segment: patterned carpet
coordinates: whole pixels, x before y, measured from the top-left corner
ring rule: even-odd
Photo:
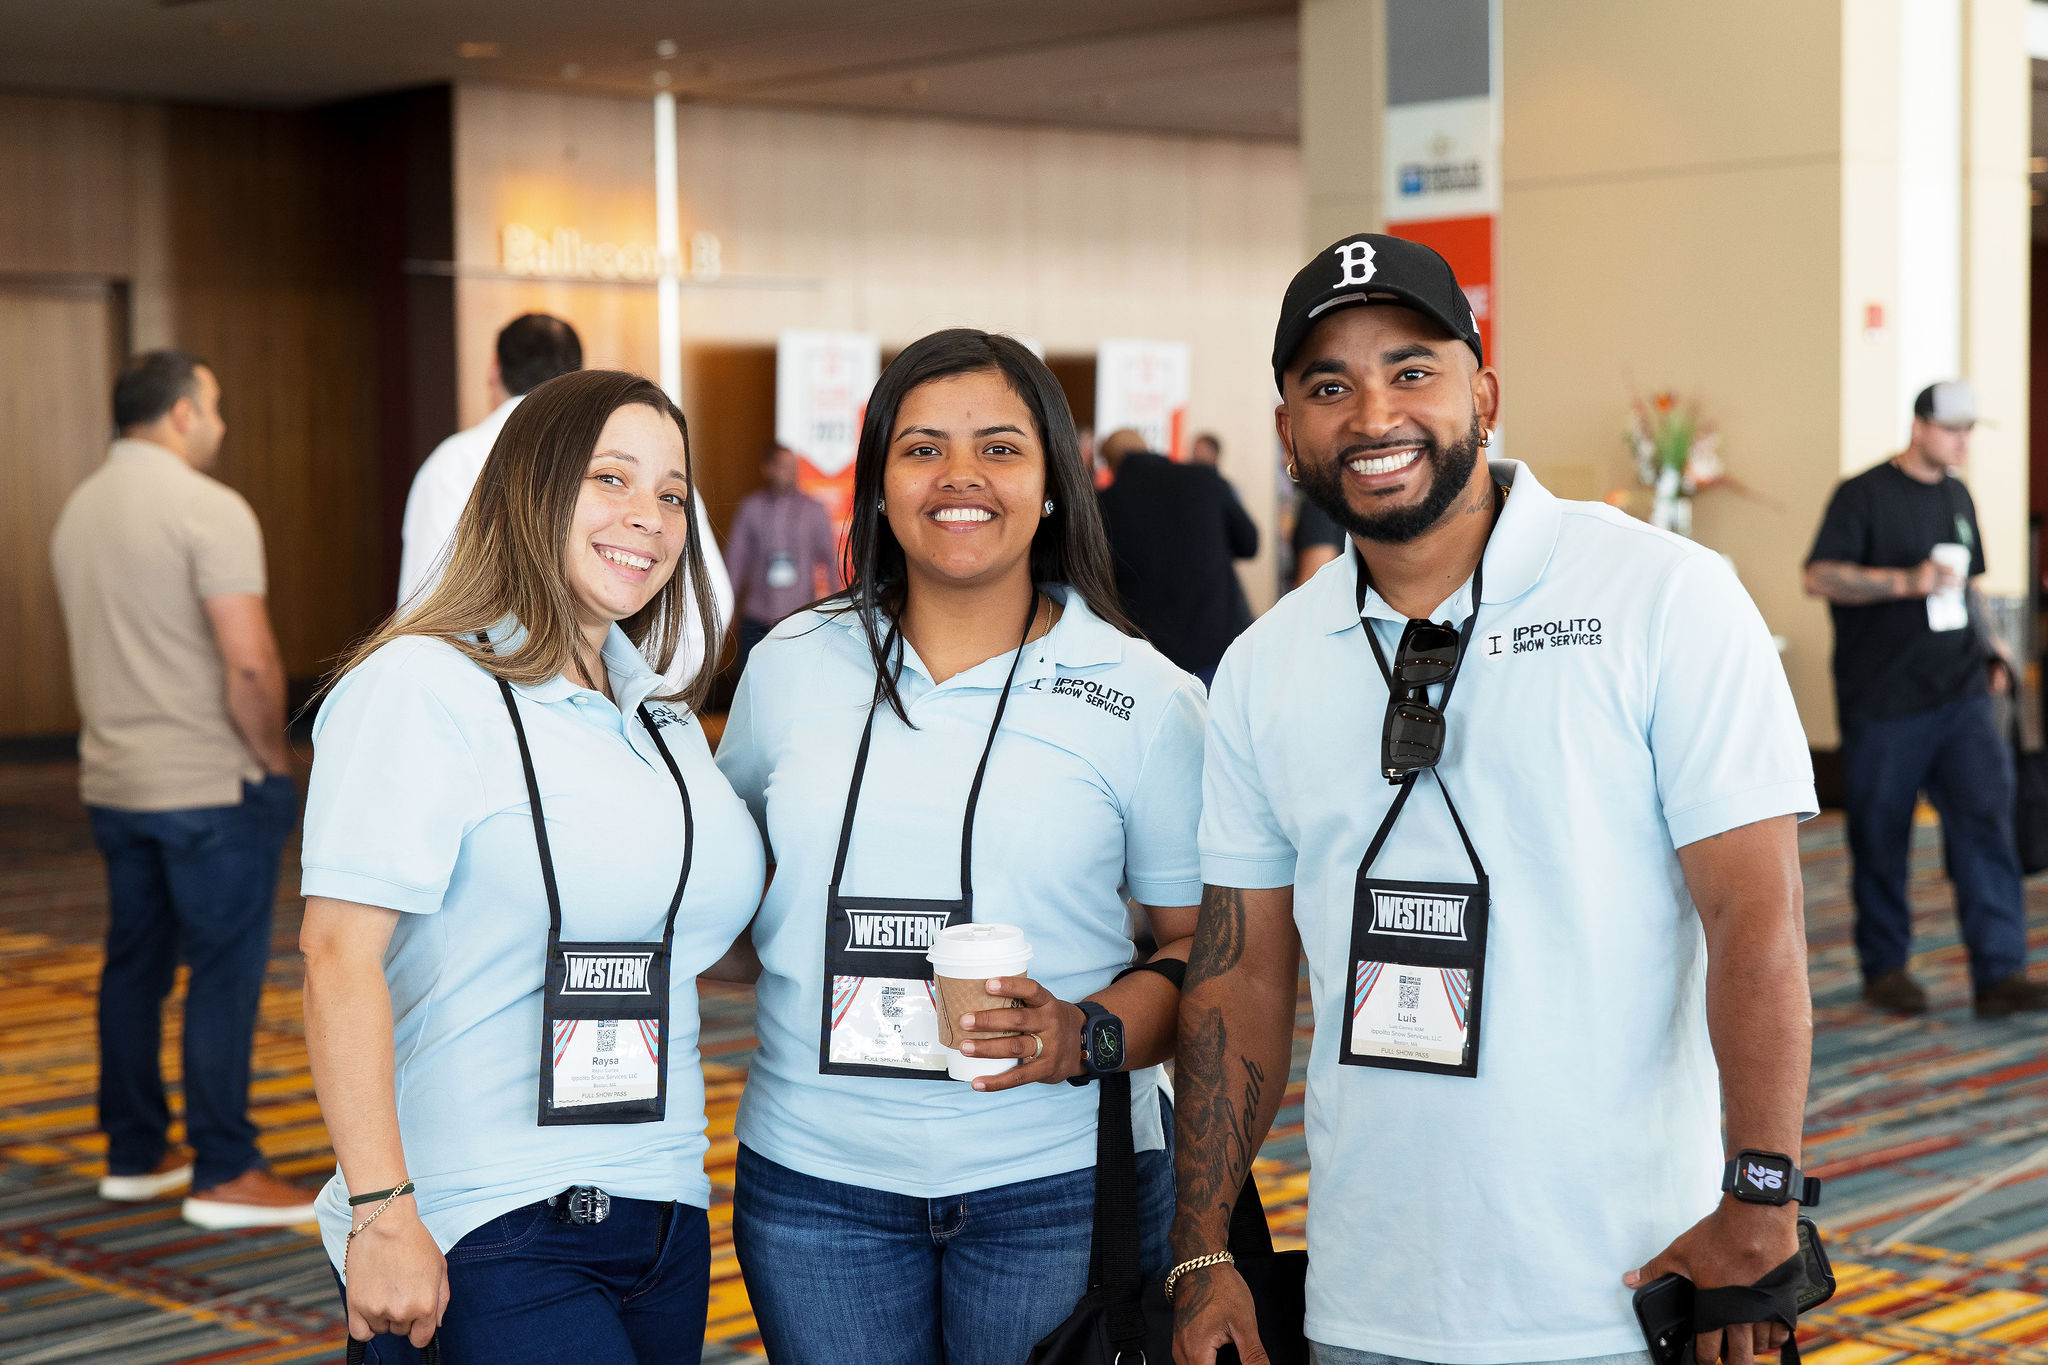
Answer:
[[[1939,869],[1939,831],[1923,826],[1916,849],[1915,894],[1921,946],[1915,969],[1936,997],[1936,1013],[1921,1021],[1882,1021],[1857,1006],[1840,824],[1830,815],[1802,831],[1818,1034],[1809,1118],[1808,1169],[1831,1184],[1822,1214],[1842,1288],[1836,1300],[1801,1323],[1811,1365],[1921,1365],[1949,1361],[2048,1361],[2048,1020],[1982,1024],[1969,1017],[1967,979]],[[341,1324],[331,1276],[317,1242],[304,1231],[209,1233],[182,1224],[173,1201],[118,1207],[95,1198],[104,1144],[94,1129],[94,1003],[105,892],[67,764],[0,764],[0,1359],[11,1365],[93,1361],[238,1365],[340,1359]],[[311,1188],[333,1167],[302,1052],[296,898],[283,897],[255,1055],[254,1112],[275,1170]],[[756,1360],[760,1349],[729,1244],[732,1120],[752,1044],[750,993],[720,987],[707,992],[705,1041],[712,1130],[714,1277],[707,1362]],[[1257,1170],[1280,1241],[1298,1246],[1306,1185],[1300,1087],[1309,1016],[1303,1001],[1293,1084]],[[2036,949],[2048,935],[2048,884],[2032,894]],[[176,1009],[166,1036],[167,1069],[176,1066]]]

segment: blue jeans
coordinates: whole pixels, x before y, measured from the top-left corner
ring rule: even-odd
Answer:
[[[613,1197],[609,1218],[596,1224],[560,1224],[545,1200],[520,1207],[483,1225],[460,1240],[446,1255],[451,1300],[438,1333],[447,1365],[698,1365],[707,1316],[710,1257],[707,1212],[694,1206]],[[379,1335],[368,1344],[367,1365],[418,1365],[422,1354],[401,1336]]]
[[[778,1365],[1021,1365],[1035,1343],[1069,1315],[1087,1288],[1094,1198],[1094,1168],[943,1198],[916,1198],[813,1178],[774,1163],[743,1145],[739,1148],[734,1216],[735,1247],[767,1355]],[[1143,1274],[1157,1280],[1169,1267],[1168,1236],[1174,1201],[1170,1150],[1137,1154]]]
[[[1312,1365],[1424,1365],[1408,1358],[1388,1356],[1380,1353],[1311,1343]],[[1650,1365],[1651,1357],[1647,1350],[1599,1357],[1586,1358],[1576,1361],[1553,1362],[1552,1365]]]
[[[99,1119],[108,1139],[108,1171],[119,1176],[150,1172],[167,1151],[169,1111],[159,1062],[162,1008],[181,956],[189,966],[182,1053],[186,1130],[196,1155],[193,1188],[210,1189],[262,1164],[247,1108],[253,1030],[268,960],[281,852],[297,815],[297,792],[290,777],[276,776],[245,786],[239,805],[141,813],[89,806],[92,833],[108,869],[109,921],[98,1009],[100,1056]]]
[[[1913,815],[1919,793],[1924,790],[1942,820],[1948,874],[1955,885],[1959,922],[1978,989],[2025,971],[2027,951],[2023,889],[2014,831],[2015,777],[2010,750],[1996,727],[1991,698],[1982,695],[1911,716],[1845,725],[1841,748],[1848,839],[1852,856],[1856,946],[1865,980],[1905,968],[1911,951],[1911,916],[1907,893]]]

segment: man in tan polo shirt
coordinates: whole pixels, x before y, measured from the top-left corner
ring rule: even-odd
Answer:
[[[261,531],[246,500],[208,475],[225,433],[216,379],[208,368],[184,353],[156,350],[129,361],[112,394],[116,440],[105,463],[72,493],[52,535],[53,566],[68,633],[81,730],[81,792],[108,871],[110,917],[99,1004],[100,1123],[109,1141],[102,1197],[123,1201],[152,1200],[190,1183],[183,1217],[208,1228],[274,1226],[314,1220],[312,1196],[270,1174],[246,1109],[253,1029],[268,958],[280,855],[297,811],[285,742],[283,669],[267,614]],[[188,1153],[169,1145],[169,1109],[159,1064],[162,1007],[181,957],[190,966],[182,1055]]]

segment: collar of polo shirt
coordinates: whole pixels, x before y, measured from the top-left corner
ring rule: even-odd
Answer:
[[[649,689],[634,687],[641,679],[654,677],[652,670],[619,626],[615,622],[609,629],[601,654],[615,699],[645,696]],[[548,703],[562,700],[584,690],[563,674],[544,682],[530,685],[513,683],[513,691],[537,703]],[[525,627],[508,615],[486,633],[494,650],[502,653],[514,652],[525,639]]]
[[[1062,615],[1047,634],[1031,644],[1016,676],[1021,682],[1061,668],[1078,669],[1122,662],[1126,637],[1091,611],[1081,596],[1065,585],[1045,584],[1040,590],[1062,605]],[[975,673],[998,663],[1007,674],[1009,650],[955,676],[958,680],[969,680],[967,685],[978,685]],[[865,643],[858,620],[851,611],[834,613],[829,620]],[[929,681],[929,674],[915,652],[905,644],[905,666],[913,668]]]
[[[1533,477],[1521,478],[1523,463],[1512,460],[1489,461],[1489,469],[1495,482],[1512,490],[1484,552],[1484,603],[1500,603],[1515,600],[1535,586],[1555,549],[1562,516],[1557,499]],[[1338,556],[1345,569],[1317,574],[1310,589],[1318,593],[1317,615],[1325,624],[1326,633],[1334,634],[1356,627],[1362,616],[1357,606],[1356,554],[1346,553]],[[1375,591],[1368,590],[1363,616],[1392,621],[1404,621],[1408,618],[1394,611]],[[1462,607],[1468,587],[1463,585],[1445,605]]]

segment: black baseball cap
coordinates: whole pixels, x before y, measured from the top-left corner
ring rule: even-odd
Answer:
[[[1322,316],[1337,308],[1387,302],[1410,308],[1438,322],[1445,330],[1468,345],[1483,365],[1484,357],[1476,317],[1449,264],[1436,251],[1420,243],[1380,233],[1356,233],[1340,240],[1321,252],[1296,274],[1285,293],[1276,332],[1272,362],[1277,387],[1298,349]]]

